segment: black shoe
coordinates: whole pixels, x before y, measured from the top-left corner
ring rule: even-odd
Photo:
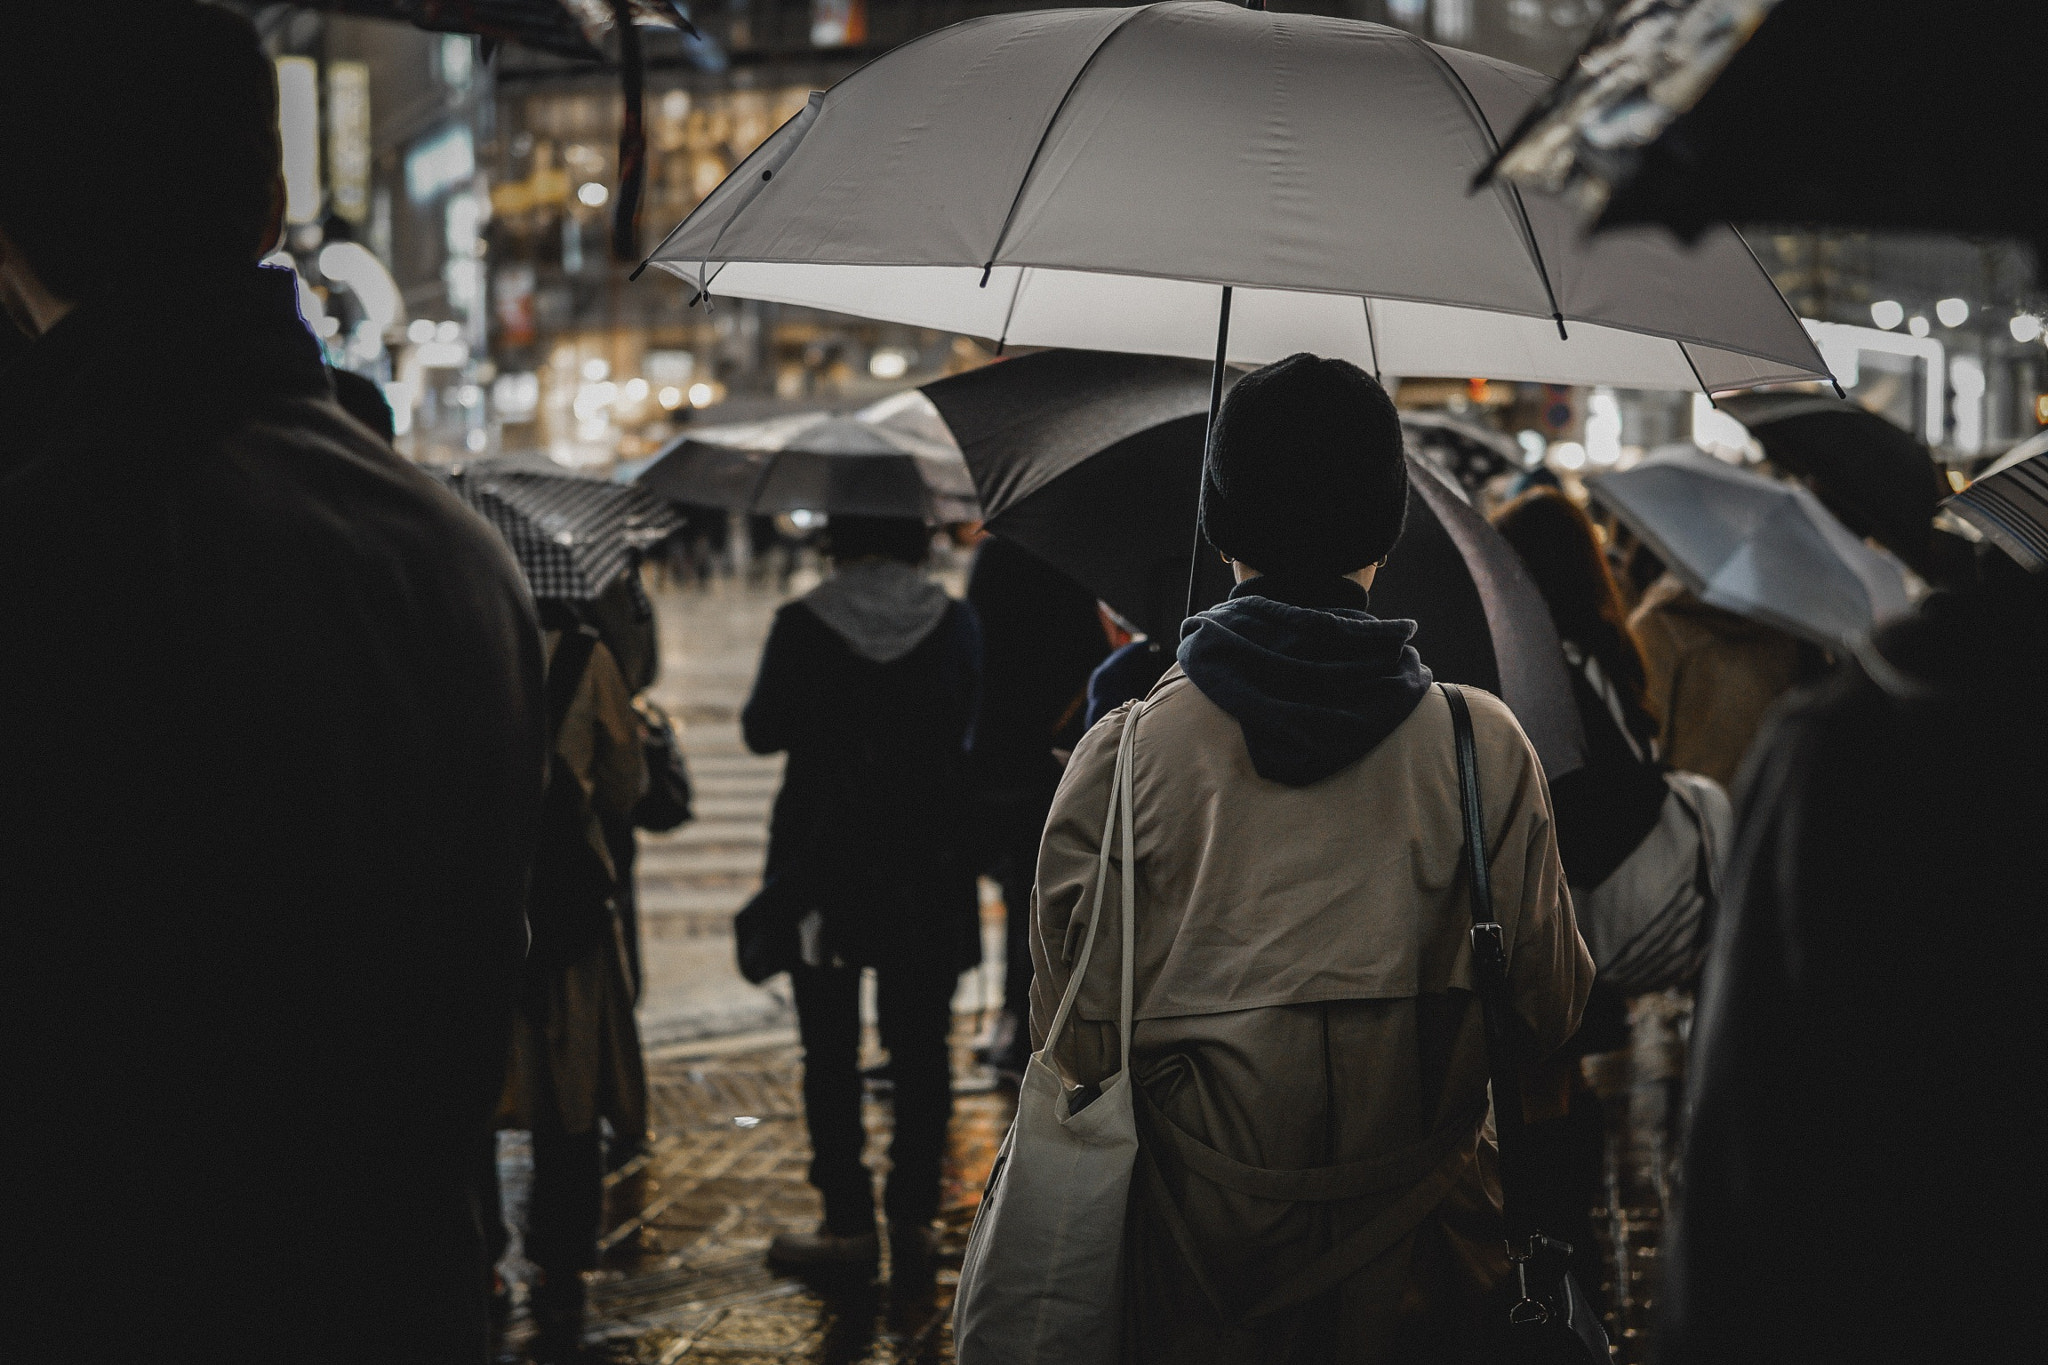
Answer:
[[[534,1359],[544,1365],[558,1365],[580,1359],[585,1313],[585,1291],[581,1276],[572,1271],[549,1275],[543,1272],[542,1278],[530,1289],[529,1303],[535,1334],[530,1350]]]
[[[879,1239],[874,1231],[842,1237],[821,1224],[815,1232],[777,1234],[772,1241],[766,1258],[772,1268],[793,1273],[842,1272],[864,1272],[871,1277],[879,1264]]]
[[[890,1220],[889,1228],[891,1283],[899,1287],[929,1283],[935,1275],[939,1254],[939,1238],[937,1232],[928,1221],[918,1222]]]

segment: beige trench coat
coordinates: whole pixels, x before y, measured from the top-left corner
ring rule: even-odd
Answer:
[[[1802,680],[1805,663],[1801,642],[1788,634],[1704,603],[1669,574],[1652,584],[1628,623],[1641,647],[1646,667],[1646,700],[1660,727],[1661,757],[1673,767],[1706,775],[1729,788],[1771,705]]]
[[[646,1130],[645,1078],[620,923],[613,917],[613,932],[582,958],[527,985],[527,997],[515,1017],[507,1079],[497,1114],[498,1127],[529,1129],[539,1122],[573,1134],[589,1131],[601,1116],[619,1133],[634,1138]],[[646,788],[647,776],[631,694],[607,645],[596,644],[557,737],[555,754],[583,785],[591,806],[588,838],[609,868],[612,862],[597,813],[626,818]],[[561,635],[550,630],[543,641],[550,661]]]
[[[1472,992],[1461,826],[1448,704],[1434,689],[1395,733],[1353,766],[1309,787],[1293,788],[1257,776],[1237,723],[1173,668],[1143,705],[1134,746],[1137,947],[1134,1058],[1145,1150],[1133,1194],[1127,1359],[1181,1365],[1448,1360],[1505,1271],[1479,1009]],[[1497,914],[1508,935],[1515,1004],[1545,1053],[1573,1033],[1594,971],[1574,923],[1555,848],[1547,786],[1526,737],[1493,696],[1471,692]],[[1072,758],[1049,818],[1038,867],[1031,1024],[1039,1041],[1067,983],[1085,924],[1124,710],[1087,734]],[[1097,1083],[1115,1072],[1120,938],[1106,923],[1056,1061],[1073,1083]]]

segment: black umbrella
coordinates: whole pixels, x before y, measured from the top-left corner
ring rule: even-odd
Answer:
[[[1805,480],[1826,507],[1857,535],[1874,539],[1917,568],[1924,563],[1932,541],[1933,520],[1941,500],[1951,491],[1925,446],[1904,429],[1853,402],[1823,395],[1800,393],[1758,393],[1722,398],[1719,406],[1749,430],[1776,466]]]
[[[639,259],[638,213],[645,170],[645,143],[642,109],[644,58],[638,27],[650,25],[680,29],[699,52],[710,50],[680,0],[301,0],[311,7],[361,16],[408,22],[430,31],[473,34],[484,38],[486,55],[493,44],[507,41],[562,56],[598,61],[604,59],[606,36],[616,34],[624,104],[619,150],[619,183],[614,212],[613,248],[616,259],[629,262]]]
[[[1954,0],[1935,6],[1901,0],[1669,0],[1657,5],[1624,5],[1603,25],[1551,101],[1510,138],[1498,160],[1502,173],[1523,184],[1574,191],[1603,208],[1602,225],[1661,222],[1690,237],[1721,222],[1791,222],[2020,236],[2048,246],[2048,181],[2017,170],[2009,130],[2032,126],[2041,52],[2048,47],[2048,5],[2000,0]],[[1744,43],[1747,22],[1768,11]]]
[[[441,470],[429,468],[449,489],[491,523],[508,544],[537,599],[593,600],[641,556],[684,526],[683,518],[673,506],[630,485],[537,470],[513,461],[487,461]]]
[[[688,432],[673,442],[638,477],[636,483],[675,501],[760,514],[808,510],[834,515],[912,517],[934,522],[979,520],[973,484],[956,448],[919,431],[913,418],[892,419],[813,413]]]
[[[1187,539],[1196,514],[1208,394],[1207,367],[1196,362],[1055,350],[1004,362],[925,386],[958,441],[981,497],[988,527],[1057,567],[1158,639],[1176,640],[1187,586]],[[1438,677],[1495,691],[1513,708],[1553,778],[1583,765],[1584,740],[1549,610],[1511,548],[1430,466],[1410,456],[1411,490],[1407,529],[1372,591],[1375,612],[1418,621],[1417,647]],[[1198,559],[1197,601],[1208,606],[1227,595],[1231,575],[1218,556],[1205,550]]]
[[[1968,488],[1948,501],[1947,507],[1972,525],[2024,567],[2035,573],[2048,572],[2048,454],[2039,454],[1974,481]]]

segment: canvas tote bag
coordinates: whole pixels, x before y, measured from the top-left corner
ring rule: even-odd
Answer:
[[[955,1301],[956,1354],[960,1365],[1112,1365],[1121,1358],[1124,1232],[1128,1197],[1138,1146],[1130,1062],[1133,1002],[1134,926],[1132,746],[1140,706],[1133,706],[1124,720],[1101,845],[1090,921],[1070,981],[1040,1050],[1028,1062],[1013,1125],[998,1155],[967,1244]],[[1102,916],[1111,844],[1121,819],[1121,890],[1120,1069],[1077,1114],[1052,1059],[1088,969]]]

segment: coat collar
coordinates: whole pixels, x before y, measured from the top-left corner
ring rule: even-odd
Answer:
[[[218,411],[224,401],[285,393],[332,396],[321,349],[299,316],[294,275],[281,267],[249,266],[193,272],[165,285],[100,293],[76,306],[0,374],[0,469],[17,463],[50,434],[68,425],[104,421],[109,412],[147,407],[166,413]]]

